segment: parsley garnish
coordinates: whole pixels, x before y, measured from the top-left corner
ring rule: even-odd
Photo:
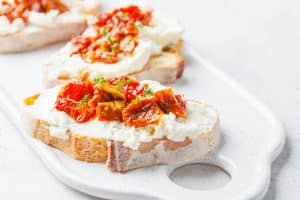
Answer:
[[[118,17],[123,18],[125,17],[125,13],[123,12],[118,12],[117,15]]]
[[[86,93],[80,101],[79,100],[79,105],[82,106],[86,103],[87,103],[89,99],[89,95],[87,94]]]
[[[143,96],[152,96],[153,95],[153,91],[149,88],[145,88],[143,92]]]
[[[136,27],[140,29],[142,29],[144,26],[143,25],[140,21],[136,21],[135,24]]]
[[[140,97],[138,96],[136,96],[136,98],[132,100],[132,103],[136,104],[140,102]]]
[[[104,27],[102,30],[102,35],[105,36],[106,36],[108,32],[107,31]]]
[[[132,79],[128,79],[125,81],[125,85],[129,84],[130,83],[134,81]]]
[[[96,84],[101,83],[99,84],[106,83],[109,81],[103,77],[97,77],[95,78],[94,78],[93,82]]]
[[[113,43],[112,39],[111,38],[111,32],[108,32],[105,28],[103,29],[102,30],[102,34],[105,38],[107,40],[111,43]]]
[[[114,43],[111,47],[111,51],[114,52],[118,47],[118,43]]]
[[[115,84],[115,87],[118,89],[122,89],[124,85],[124,83],[122,81],[118,80],[117,80]]]
[[[105,36],[105,37],[110,43],[114,43],[113,42],[111,38],[111,33],[109,31]]]
[[[125,85],[127,85],[132,82],[134,81],[132,79],[128,79],[126,80],[118,80],[116,81],[114,86],[118,89],[122,89]]]

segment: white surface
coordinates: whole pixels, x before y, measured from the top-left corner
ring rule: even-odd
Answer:
[[[216,153],[198,161],[193,161],[189,163],[202,163],[215,164],[226,170],[231,175],[231,181],[223,187],[213,190],[188,190],[172,183],[168,176],[179,166],[157,166],[135,170],[126,174],[112,173],[102,164],[94,164],[81,162],[68,157],[63,153],[32,138],[25,132],[20,119],[20,110],[15,108],[18,104],[14,99],[21,101],[23,95],[30,91],[34,91],[32,86],[40,84],[38,80],[28,78],[22,85],[22,91],[19,90],[19,85],[9,80],[11,93],[1,89],[0,108],[4,110],[7,117],[14,122],[19,131],[52,173],[64,183],[83,192],[99,197],[133,200],[142,198],[149,199],[182,199],[187,198],[191,200],[196,199],[200,196],[204,198],[217,200],[221,198],[225,200],[262,198],[269,186],[271,163],[281,150],[285,140],[285,135],[282,125],[272,113],[236,83],[217,68],[201,58],[197,52],[193,50],[191,46],[186,45],[185,51],[186,62],[185,77],[177,81],[174,85],[178,92],[184,92],[186,99],[202,99],[209,102],[216,107],[220,115],[220,129],[223,136],[221,144]],[[30,73],[34,74],[40,65],[32,62],[30,67],[20,69],[21,74]],[[17,56],[21,59],[35,58],[39,54],[42,58],[50,52],[44,49],[34,54],[29,54],[25,57]],[[6,63],[16,64],[13,59],[7,58]],[[41,73],[35,75],[41,78]],[[15,78],[10,75],[8,79]]]
[[[300,39],[299,34],[299,1],[267,0],[238,1],[234,0],[223,1],[219,0],[209,1],[195,1],[172,2],[172,9],[168,8],[167,1],[156,1],[156,6],[179,18],[186,26],[186,37],[197,46],[201,54],[230,73],[261,99],[273,108],[281,117],[285,123],[288,131],[288,140],[284,151],[273,166],[271,188],[268,192],[266,199],[298,199],[300,194],[299,187],[300,149],[298,144],[300,140],[300,128],[299,124],[300,112],[299,104],[300,98],[300,89],[299,77],[300,73],[299,62]],[[1,116],[0,149],[0,187],[0,199],[17,199],[21,197],[35,199],[41,198],[46,199],[93,199],[76,192],[64,186],[54,179],[45,169],[36,157],[23,142],[21,137],[13,132],[13,130]],[[20,66],[6,66],[0,56],[0,68],[9,68],[17,72]],[[3,71],[0,76],[5,80],[10,71]],[[22,81],[22,74],[18,73],[13,81]],[[18,63],[24,68],[31,62]]]

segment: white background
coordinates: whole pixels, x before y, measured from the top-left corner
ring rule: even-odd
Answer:
[[[207,0],[196,1],[188,0],[181,1],[169,0],[155,0],[154,7],[167,15],[177,17],[186,26],[185,39],[194,45],[203,56],[230,74],[237,80],[277,113],[286,126],[288,137],[284,150],[272,166],[272,176],[271,185],[265,199],[300,199],[300,87],[300,2],[296,0]],[[0,199],[6,200],[15,199],[42,199],[46,200],[61,199],[95,199],[75,191],[57,181],[46,169],[27,145],[8,123],[3,115],[0,115]],[[4,71],[7,66],[0,59],[0,66]],[[0,79],[6,79],[2,75]]]

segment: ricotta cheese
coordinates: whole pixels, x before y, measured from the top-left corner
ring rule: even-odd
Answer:
[[[25,25],[22,19],[20,18],[15,19],[12,23],[10,22],[6,16],[0,16],[0,36],[5,36],[19,32],[25,27]]]
[[[116,122],[105,122],[94,120],[83,123],[77,123],[70,117],[66,113],[59,111],[54,108],[56,98],[61,86],[60,86],[47,90],[36,100],[35,104],[26,108],[34,117],[48,122],[52,127],[50,130],[50,135],[67,140],[67,129],[77,134],[101,138],[105,138],[123,142],[124,146],[137,150],[141,142],[148,142],[154,139],[167,138],[174,141],[184,141],[186,137],[193,138],[197,137],[201,132],[205,132],[207,129],[212,128],[218,119],[218,113],[210,106],[203,103],[197,103],[192,101],[188,101],[186,107],[187,119],[178,119],[173,113],[165,114],[158,125],[149,125],[144,127],[138,128],[126,126],[124,123]],[[151,81],[146,81],[153,90],[159,88],[159,90],[164,87],[160,85],[158,88],[158,83]]]
[[[96,76],[102,76],[108,78],[118,76],[126,75],[132,72],[141,70],[150,58],[151,54],[151,46],[150,42],[145,41],[141,41],[136,48],[133,56],[127,57],[122,57],[119,62],[113,64],[109,64],[101,62],[90,64],[85,62],[80,56],[76,54],[70,57],[70,54],[72,46],[71,44],[67,44],[63,49],[56,54],[50,63],[53,65],[53,69],[48,73],[49,79],[54,80],[62,76],[66,76],[70,78],[78,78],[81,74],[82,71],[89,71],[92,78]]]
[[[163,18],[153,18],[151,22],[150,26],[143,26],[139,28],[140,31],[138,39],[139,43],[132,56],[123,56],[117,63],[109,64],[101,62],[87,63],[77,54],[70,56],[72,47],[71,43],[68,44],[50,59],[49,64],[53,66],[48,75],[50,80],[55,80],[60,77],[77,78],[81,75],[82,71],[89,71],[92,77],[97,76],[102,76],[108,78],[118,76],[127,75],[136,72],[141,71],[152,56],[160,54],[163,48],[169,45],[176,44],[181,38],[183,31],[183,26],[177,21],[173,19]],[[86,36],[94,33],[91,29],[87,29],[85,33],[82,33]]]
[[[28,18],[29,24],[37,26],[46,27],[50,27],[55,25],[57,18],[59,14],[59,11],[57,10],[51,10],[50,12],[46,13],[37,12],[33,11],[29,12]]]

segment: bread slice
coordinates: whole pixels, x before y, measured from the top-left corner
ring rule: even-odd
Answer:
[[[7,53],[20,52],[32,50],[58,42],[69,40],[72,35],[79,34],[87,27],[85,18],[80,20],[61,23],[59,23],[51,27],[46,28],[42,28],[32,27],[34,29],[32,30],[27,27],[22,31],[15,34],[4,36],[0,36],[0,53]]]
[[[124,147],[121,142],[110,140],[107,141],[108,150],[107,166],[114,172],[125,172],[134,169],[144,167],[152,166],[162,164],[174,164],[192,160],[205,156],[208,153],[214,150],[218,145],[220,141],[219,123],[217,122],[214,126],[202,133],[199,133],[199,136],[193,139],[187,138],[183,141],[178,142],[167,139],[154,140],[150,142],[144,143],[141,144],[138,150],[133,150],[127,147]]]
[[[163,49],[162,53],[156,56],[152,56],[142,71],[136,72],[128,75],[132,76],[139,80],[152,80],[157,81],[161,83],[171,83],[182,76],[184,69],[185,64],[183,56],[181,55],[181,51],[183,44],[183,40],[180,40],[177,44],[168,46]],[[49,77],[49,73],[55,66],[49,63],[45,65],[43,83],[46,88],[50,88],[63,83],[67,81],[71,79],[67,76],[58,77],[57,79],[53,79]]]
[[[132,76],[133,76],[139,80],[152,80],[157,81],[163,83],[171,83],[182,76],[184,71],[184,68],[185,64],[184,59],[181,53],[181,50],[183,46],[183,40],[180,40],[177,44],[173,45],[170,45],[164,48],[162,53],[161,54],[156,56],[152,56],[142,71],[132,74]]]
[[[62,151],[71,157],[75,159],[84,161],[89,162],[105,162],[107,159],[107,146],[105,138],[98,138],[80,135],[67,130],[67,138],[65,139],[58,137],[52,136],[50,133],[50,129],[54,127],[47,122],[39,119],[35,119],[30,113],[24,112],[22,115],[22,120],[25,128],[27,132],[37,139],[41,141],[46,144],[56,148]]]
[[[27,51],[32,50],[55,43],[63,41],[69,40],[72,35],[76,35],[82,33],[86,29],[87,25],[86,20],[88,16],[97,14],[99,9],[99,3],[95,1],[96,2],[90,2],[88,6],[84,4],[88,3],[80,0],[76,0],[74,1],[66,1],[64,2],[70,10],[68,12],[72,13],[75,8],[76,12],[80,12],[76,16],[70,15],[69,18],[59,19],[56,23],[50,26],[46,27],[41,27],[34,25],[26,24],[23,30],[19,32],[7,35],[0,36],[0,53],[11,53]]]
[[[67,138],[64,139],[50,135],[50,130],[52,126],[48,123],[39,119],[35,119],[30,113],[25,111],[23,114],[23,120],[26,130],[35,138],[50,146],[56,147],[75,159],[76,159],[88,162],[106,162],[107,166],[114,172],[125,172],[133,169],[150,166],[161,164],[169,164],[183,162],[201,157],[214,150],[218,146],[220,139],[219,122],[218,118],[213,125],[203,131],[199,132],[199,136],[193,139],[187,138],[183,141],[173,141],[166,138],[153,140],[149,142],[142,142],[137,150],[132,149],[124,146],[122,142],[108,139],[81,135],[67,130]],[[210,106],[209,109],[213,109]]]

